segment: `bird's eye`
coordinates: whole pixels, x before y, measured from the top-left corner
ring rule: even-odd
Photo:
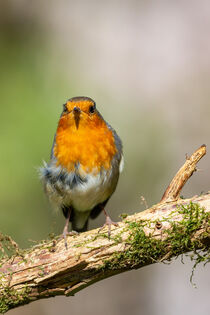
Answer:
[[[96,108],[95,105],[93,105],[89,107],[89,111],[92,115],[94,113]]]

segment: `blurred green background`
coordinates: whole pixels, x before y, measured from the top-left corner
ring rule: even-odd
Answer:
[[[106,120],[115,128],[123,140],[125,160],[125,167],[116,192],[106,207],[114,220],[118,220],[120,212],[133,213],[144,209],[145,205],[141,204],[141,195],[145,198],[149,206],[159,201],[170,180],[184,161],[186,153],[190,154],[202,144],[210,145],[210,106],[209,102],[210,96],[209,82],[210,76],[210,12],[210,4],[206,1],[199,4],[193,0],[190,4],[186,1],[179,3],[152,1],[108,1],[104,2],[90,1],[37,1],[32,2],[7,0],[0,3],[0,95],[1,99],[0,112],[0,177],[0,231],[10,235],[23,247],[31,246],[32,242],[46,238],[52,232],[59,234],[63,230],[64,219],[62,214],[53,212],[43,192],[37,170],[44,160],[48,161],[54,134],[63,104],[68,98],[82,95],[92,97]],[[206,298],[210,288],[205,275],[210,272],[208,268],[197,271],[197,280],[200,290],[196,292],[189,283],[191,265],[187,263],[184,267],[178,262],[169,267],[156,265],[115,277],[102,282],[79,293],[75,299],[58,298],[38,302],[10,312],[12,314],[56,314],[62,309],[63,314],[107,314],[178,314],[207,314]],[[209,190],[209,167],[210,157],[207,155],[200,164],[199,169],[183,190],[183,195],[188,196]],[[97,227],[103,223],[104,218],[102,214],[97,220],[90,222],[90,228]]]

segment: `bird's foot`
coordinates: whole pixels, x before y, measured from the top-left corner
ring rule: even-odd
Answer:
[[[106,220],[104,224],[98,231],[99,234],[103,228],[104,229],[107,225],[108,227],[108,238],[110,238],[111,234],[111,225],[118,226],[120,225],[116,222],[112,221],[110,217],[107,215],[106,216]]]
[[[68,249],[67,242],[67,236],[74,236],[80,234],[78,232],[74,231],[69,232],[64,228],[63,234],[62,235],[60,239],[64,239],[65,246],[66,250]]]

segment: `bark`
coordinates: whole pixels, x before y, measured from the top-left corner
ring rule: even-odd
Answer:
[[[189,199],[182,199],[178,197],[184,184],[196,169],[196,163],[206,154],[206,146],[201,146],[185,163],[175,176],[162,197],[161,202],[142,212],[124,218],[117,227],[113,226],[110,240],[107,235],[107,230],[100,231],[96,229],[74,236],[67,236],[68,249],[65,248],[64,240],[57,238],[50,241],[45,241],[38,245],[21,253],[15,243],[11,243],[17,253],[8,259],[3,259],[0,266],[0,312],[5,312],[10,309],[39,299],[59,295],[72,295],[95,282],[119,273],[161,261],[168,260],[175,256],[191,251],[195,254],[195,263],[208,260],[210,237],[209,224],[210,202],[210,192],[203,195],[193,197]]]

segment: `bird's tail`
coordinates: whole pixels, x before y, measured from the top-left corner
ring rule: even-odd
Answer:
[[[69,210],[71,210],[70,217],[70,222],[72,222],[72,230],[79,232],[82,232],[87,231],[88,225],[88,221],[90,213],[90,211],[77,211],[74,209],[63,205],[62,210],[65,217],[66,218],[68,218],[68,214]]]
[[[88,220],[90,212],[79,212],[74,210],[74,211],[73,215],[71,219],[72,223],[72,230],[79,232],[82,232],[87,231],[88,227]]]
[[[78,233],[87,231],[88,227],[88,218],[87,221],[86,221],[84,226],[81,228],[82,227],[78,227],[76,220],[73,220],[72,223],[72,230],[75,231],[80,232]]]

